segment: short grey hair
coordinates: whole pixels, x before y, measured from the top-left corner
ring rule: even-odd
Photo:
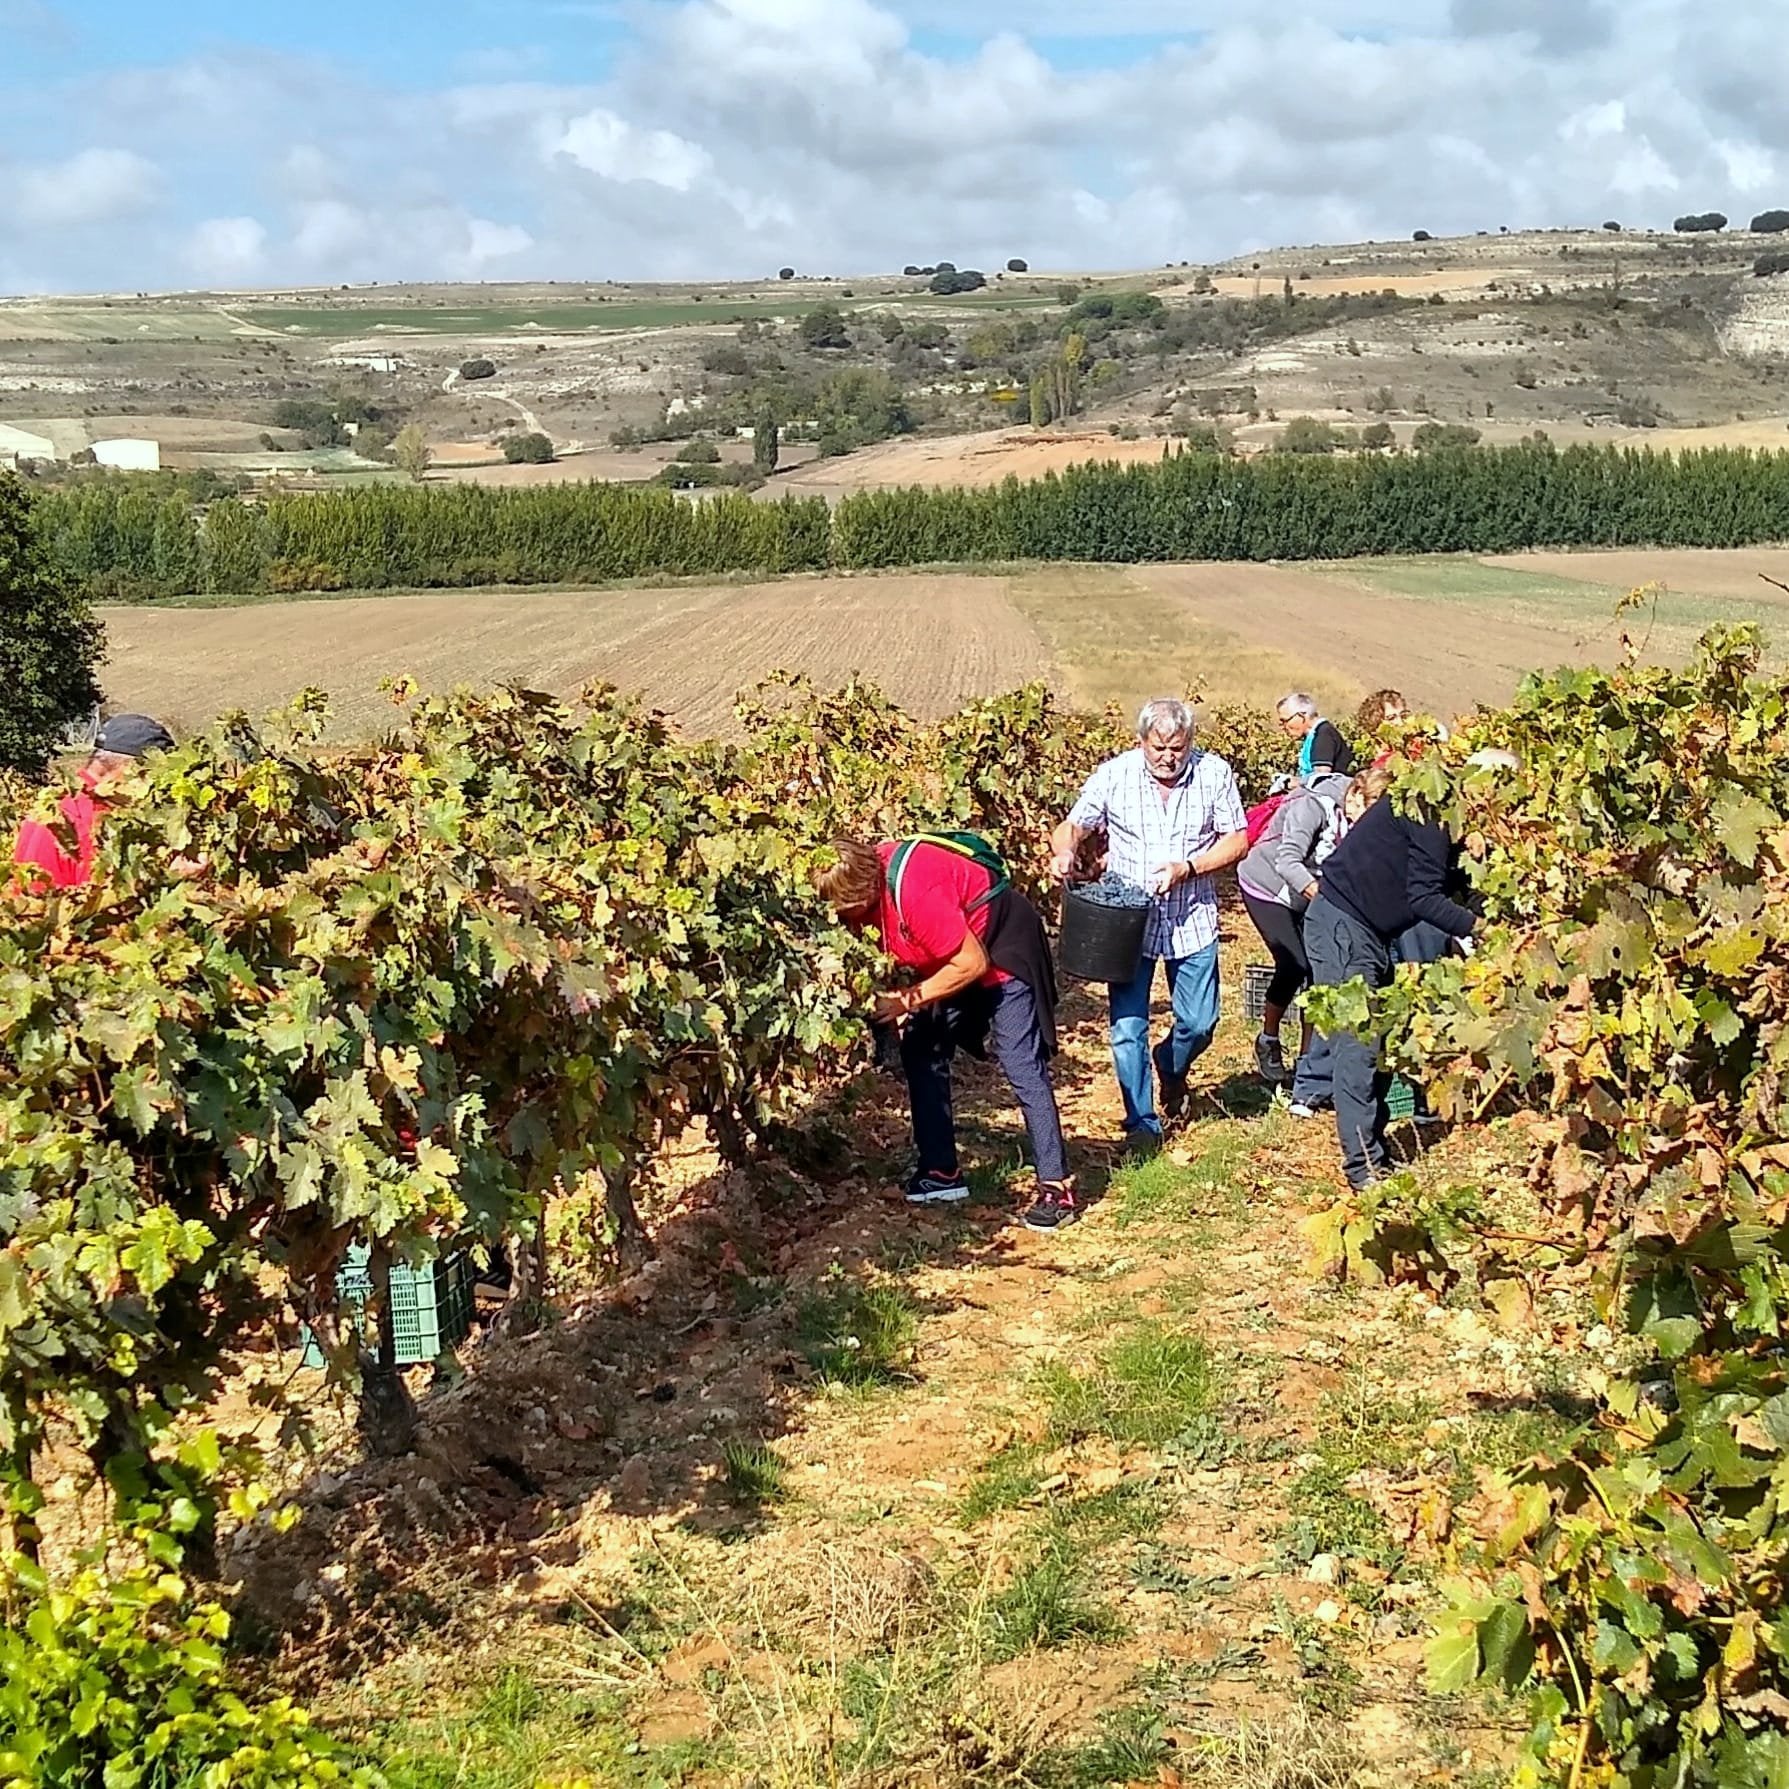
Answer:
[[[1290,718],[1295,715],[1317,717],[1321,714],[1318,705],[1310,694],[1296,691],[1287,694],[1276,705],[1276,713],[1282,718]]]
[[[1177,698],[1164,696],[1151,699],[1142,706],[1138,716],[1137,735],[1139,739],[1147,739],[1151,733],[1159,731],[1171,738],[1192,738],[1195,731],[1195,719],[1189,704]]]

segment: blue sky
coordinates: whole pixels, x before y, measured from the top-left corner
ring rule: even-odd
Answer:
[[[0,212],[0,291],[101,290],[406,279],[757,276],[787,261],[815,271],[867,271],[946,255],[964,265],[1022,253],[1037,266],[1069,269],[1214,259],[1266,244],[1623,219],[1646,224],[1714,206],[1738,216],[1789,200],[1789,49],[1767,0],[1694,7],[1684,0],[1292,0],[1271,9],[1224,0],[391,0],[189,1],[157,8],[115,0],[0,0],[0,177],[13,201]]]

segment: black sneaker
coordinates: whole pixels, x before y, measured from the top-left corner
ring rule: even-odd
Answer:
[[[1288,1077],[1280,1038],[1262,1032],[1254,1041],[1254,1052],[1258,1072],[1262,1080],[1274,1086],[1282,1085]]]
[[[1068,1184],[1040,1185],[1038,1200],[1022,1219],[1024,1227],[1036,1231],[1055,1231],[1079,1221],[1083,1211]]]
[[[1152,1059],[1159,1084],[1161,1109],[1164,1119],[1173,1120],[1182,1116],[1186,1108],[1189,1090],[1187,1076],[1173,1074],[1170,1065],[1169,1042],[1165,1040],[1152,1051]]]
[[[962,1174],[949,1175],[921,1172],[912,1177],[906,1186],[905,1197],[907,1204],[918,1206],[959,1203],[967,1200],[971,1194],[968,1185]]]

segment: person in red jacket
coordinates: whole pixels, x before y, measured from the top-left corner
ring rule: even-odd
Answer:
[[[1081,1214],[1069,1172],[1049,1063],[1056,1050],[1054,969],[1042,920],[1028,899],[1010,887],[998,888],[985,865],[923,838],[907,849],[895,841],[834,840],[834,862],[816,877],[817,890],[849,926],[878,933],[889,956],[920,979],[877,996],[871,1016],[876,1025],[898,1026],[900,1055],[909,1088],[918,1166],[905,1191],[910,1205],[948,1204],[968,1199],[969,1188],[958,1161],[952,1099],[952,1059],[958,1050],[994,1055],[1024,1114],[1038,1180],[1038,1199],[1023,1220],[1028,1228],[1049,1231],[1074,1223]],[[894,884],[897,853],[903,853],[896,888]]]
[[[48,823],[27,818],[21,825],[14,852],[17,882],[32,891],[83,886],[91,879],[97,847],[97,825],[109,805],[108,792],[148,753],[169,748],[175,743],[166,729],[148,716],[130,713],[113,716],[101,724],[91,756],[80,772],[81,791],[62,798],[60,809],[67,839]]]

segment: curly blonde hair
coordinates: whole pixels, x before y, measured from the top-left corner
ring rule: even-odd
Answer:
[[[1395,711],[1407,716],[1410,711],[1409,702],[1402,692],[1394,689],[1381,689],[1367,696],[1358,709],[1355,722],[1357,737],[1378,740],[1386,724],[1388,713]]]

